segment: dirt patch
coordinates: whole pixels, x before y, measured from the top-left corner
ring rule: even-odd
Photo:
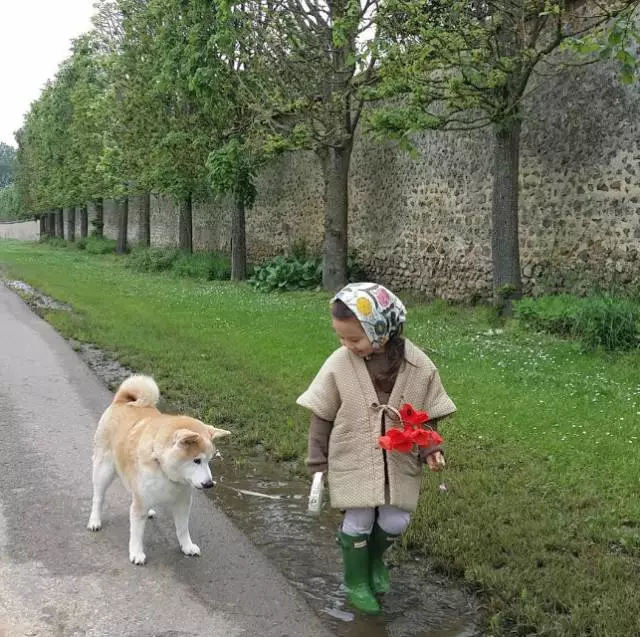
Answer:
[[[69,337],[67,340],[72,347],[92,370],[104,383],[110,390],[114,391],[121,383],[125,379],[136,372],[120,364],[114,356],[98,348],[91,344],[83,343]]]

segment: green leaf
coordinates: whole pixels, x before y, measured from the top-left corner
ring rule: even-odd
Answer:
[[[623,67],[620,73],[620,77],[622,82],[627,85],[634,83],[636,76],[636,69],[632,67]]]

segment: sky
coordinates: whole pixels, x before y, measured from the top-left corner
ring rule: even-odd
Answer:
[[[16,146],[13,133],[21,127],[24,116],[33,101],[37,99],[46,81],[54,77],[59,64],[70,54],[71,40],[91,28],[90,18],[94,11],[93,0],[0,0],[0,141]]]

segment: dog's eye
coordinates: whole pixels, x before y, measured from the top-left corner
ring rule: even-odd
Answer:
[[[194,463],[199,465],[200,463],[201,465],[201,460],[200,458],[196,458],[195,460],[194,458]]]

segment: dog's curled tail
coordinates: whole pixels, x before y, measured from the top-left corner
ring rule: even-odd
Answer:
[[[160,396],[158,386],[151,376],[135,375],[126,379],[119,387],[113,400],[113,404],[125,405],[140,407],[152,407],[157,405]]]

